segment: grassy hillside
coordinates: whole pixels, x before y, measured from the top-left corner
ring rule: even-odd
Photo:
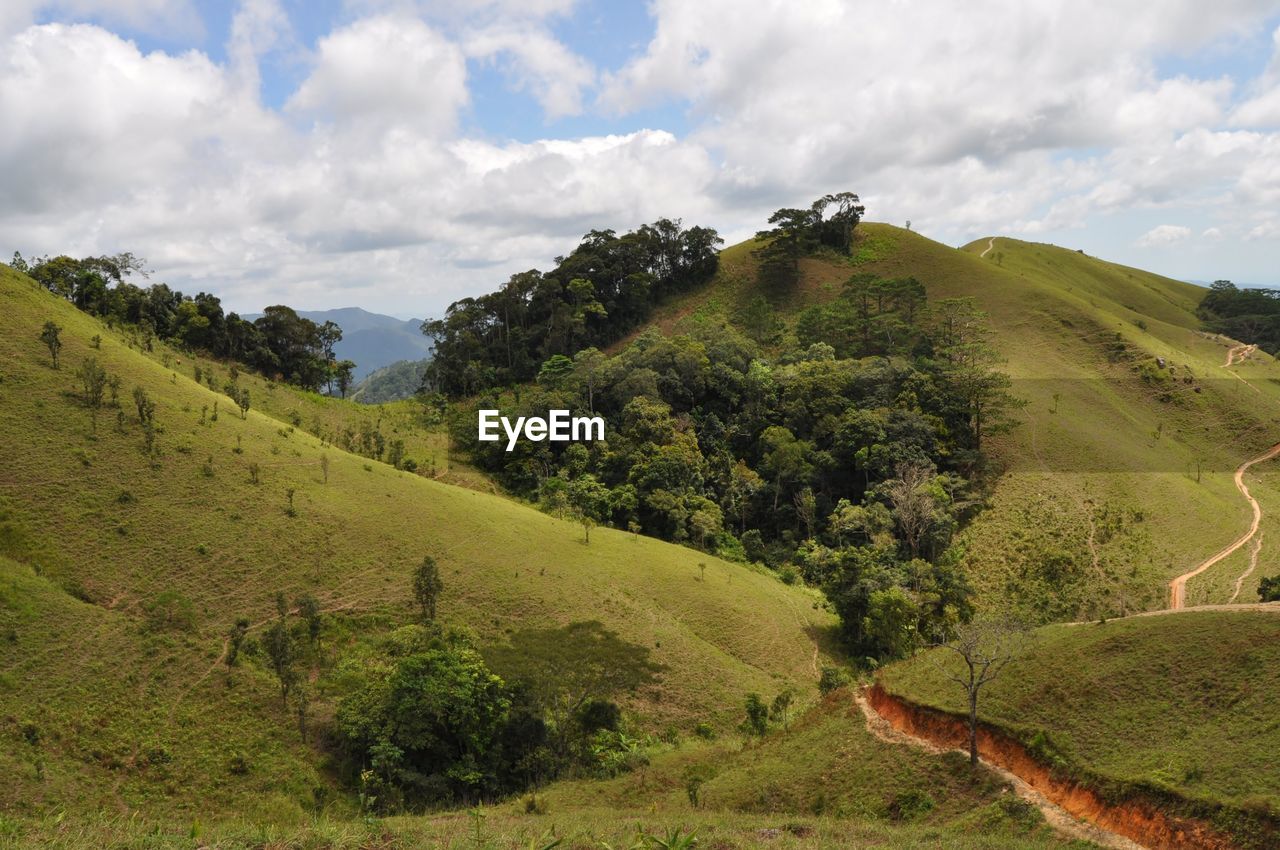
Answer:
[[[229,676],[219,662],[225,634],[238,616],[260,625],[272,616],[275,594],[313,593],[325,610],[326,653],[408,618],[409,571],[429,553],[439,562],[445,582],[441,619],[471,629],[481,646],[503,643],[513,631],[598,619],[666,667],[660,684],[625,703],[642,729],[690,729],[701,721],[723,728],[737,720],[746,691],[770,694],[789,686],[811,694],[831,621],[814,596],[764,575],[678,547],[601,528],[584,545],[580,528],[494,496],[453,487],[340,451],[270,415],[274,405],[296,405],[299,395],[243,376],[257,401],[243,420],[226,397],[194,382],[184,364],[139,356],[121,337],[5,268],[0,269],[0,527],[6,642],[0,646],[0,682],[5,704],[0,732],[7,774],[21,778],[0,790],[0,809],[36,813],[53,807],[202,812],[232,810],[287,823],[312,804],[312,788],[329,786],[322,753],[302,744],[263,662],[251,656]],[[120,412],[108,402],[95,425],[77,394],[75,370],[90,355],[121,380]],[[142,386],[156,404],[157,452],[150,457],[132,402],[133,387]],[[49,318],[63,327],[62,369],[55,370],[37,335]],[[331,710],[325,657],[314,668],[317,720]],[[339,410],[343,402],[315,399],[315,411]]]
[[[1144,783],[1173,790],[1183,797],[1273,812],[1280,806],[1280,781],[1272,756],[1280,742],[1274,709],[1280,697],[1280,617],[1274,612],[1199,612],[1120,619],[1101,624],[1052,626],[1039,631],[1020,656],[983,693],[979,716],[1029,742],[1039,735],[1041,755],[1076,774],[1121,784]],[[954,712],[964,711],[963,691],[942,677],[930,659],[923,657],[885,669],[881,675],[885,687],[916,702]]]
[[[476,810],[418,817],[393,817],[369,823],[335,817],[264,825],[246,817],[197,828],[200,839],[220,847],[368,847],[371,843],[449,848],[514,848],[541,847],[554,836],[563,838],[567,847],[634,847],[638,833],[664,837],[672,830],[695,831],[703,846],[734,848],[766,846],[787,848],[876,847],[1024,848],[1028,850],[1080,846],[1054,835],[1038,812],[984,772],[974,774],[955,753],[941,758],[877,740],[868,731],[847,690],[837,692],[782,730],[759,742],[746,744],[733,735],[710,741],[690,740],[654,753],[648,765],[612,780],[564,781],[534,795]],[[191,847],[191,829],[108,814],[74,821],[68,826],[43,822],[13,824],[9,837],[39,839],[45,846],[75,848],[113,842],[120,847]],[[688,778],[702,777],[697,807],[688,798]]]
[[[990,601],[1024,606],[1045,620],[1164,607],[1168,583],[1248,529],[1250,510],[1231,482],[1235,466],[1280,440],[1274,421],[1280,402],[1280,371],[1271,357],[1257,352],[1241,364],[1223,368],[1231,341],[1202,334],[1194,310],[1204,289],[1060,248],[1003,238],[981,240],[959,250],[891,225],[863,224],[852,257],[827,256],[802,261],[802,281],[788,292],[768,292],[757,283],[750,242],[727,249],[712,286],[660,308],[654,322],[669,333],[736,319],[753,298],[764,295],[786,325],[806,306],[835,298],[850,274],[868,272],[885,277],[914,276],[926,285],[930,299],[972,297],[990,316],[994,339],[1025,408],[1018,413],[1021,425],[990,442],[996,472],[990,505],[964,535],[971,578]],[[1247,546],[1189,584],[1187,604],[1228,601],[1250,558]],[[1263,538],[1279,542],[1280,479],[1265,464],[1250,471],[1246,481],[1264,509]],[[1240,599],[1255,599],[1256,581],[1280,562],[1264,542],[1258,568],[1244,580]]]

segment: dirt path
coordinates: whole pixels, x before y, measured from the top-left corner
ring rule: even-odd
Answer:
[[[1170,583],[1170,610],[1178,610],[1184,608],[1186,583],[1190,579],[1204,572],[1245,545],[1258,533],[1262,512],[1257,500],[1251,495],[1243,479],[1246,471],[1254,465],[1274,458],[1280,454],[1280,443],[1266,452],[1242,463],[1234,472],[1234,482],[1236,487],[1250,504],[1253,516],[1249,530],[1235,541],[1206,560],[1190,571],[1173,579]]]
[[[1103,847],[1121,850],[1144,850],[1143,846],[1127,838],[1086,821],[1081,821],[1043,795],[1015,774],[981,758],[982,765],[1008,783],[1019,797],[1036,806],[1043,814],[1047,823],[1056,831],[1068,838],[1090,842]],[[912,746],[934,754],[941,754],[947,750],[930,741],[909,734],[896,728],[873,708],[862,693],[858,692],[854,699],[865,717],[867,730],[876,737],[889,743]]]
[[[988,247],[980,253],[979,258],[984,258],[992,249],[994,245],[994,239],[997,237],[990,237]]]
[[[1254,542],[1250,557],[1250,561],[1248,569],[1236,579],[1233,593],[1227,604],[1235,603],[1241,592],[1244,581],[1256,570],[1264,535],[1260,532]]]
[[[1229,348],[1226,361],[1223,365],[1224,368],[1243,362],[1251,356],[1258,347],[1255,345],[1240,345]]]

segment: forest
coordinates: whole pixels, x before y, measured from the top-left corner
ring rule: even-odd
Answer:
[[[668,337],[649,329],[611,357],[591,343],[608,341],[606,329],[562,337],[551,347],[520,336],[518,370],[493,367],[493,357],[506,356],[507,325],[491,318],[488,348],[461,346],[457,327],[431,326],[442,341],[432,365],[436,376],[485,373],[484,381],[443,384],[466,403],[453,406],[451,433],[476,464],[546,511],[581,522],[586,540],[597,523],[688,545],[728,559],[768,566],[784,580],[822,587],[840,615],[847,644],[855,656],[878,662],[901,656],[969,615],[968,593],[954,542],[955,529],[982,504],[983,437],[1008,427],[1017,404],[989,343],[984,317],[967,299],[928,301],[924,284],[915,278],[885,279],[852,271],[836,299],[804,310],[788,332],[762,297],[741,311],[741,322]],[[512,419],[563,407],[605,417],[607,440],[573,444],[522,442],[514,448],[476,441],[476,408],[495,408]],[[783,209],[770,220],[790,229],[761,232],[759,254],[777,261],[771,240],[785,238],[809,251],[849,251],[860,205],[848,194],[819,199],[806,217]],[[544,317],[573,310],[581,292],[597,291],[593,280],[581,277],[577,286],[559,290],[559,304],[539,307]],[[854,200],[833,206],[849,221],[848,234],[833,228],[821,212],[846,195]],[[776,292],[778,271],[761,262],[762,282]],[[547,354],[533,370],[534,351]]]
[[[718,267],[718,246],[723,242],[714,230],[702,227],[684,228],[679,220],[662,219],[619,236],[612,230],[592,230],[568,256],[558,258],[552,272],[531,270],[513,275],[499,290],[483,296],[463,299],[450,305],[442,319],[425,323],[422,330],[435,340],[435,354],[426,374],[426,387],[453,396],[464,396],[533,379],[548,358],[573,355],[584,348],[606,346],[646,320],[655,304],[672,295],[695,288],[710,279]]]
[[[145,262],[131,253],[76,259],[65,255],[28,261],[16,252],[10,265],[82,310],[104,320],[110,328],[119,325],[135,328],[139,335],[138,344],[150,351],[153,339],[157,338],[222,359],[234,360],[273,380],[285,381],[313,392],[325,389],[345,396],[352,384],[353,361],[336,359],[333,348],[342,338],[341,328],[331,321],[320,324],[299,316],[292,308],[282,305],[268,306],[261,317],[250,323],[234,312],[224,313],[219,297],[202,292],[191,298],[161,282],[144,287],[131,283],[132,276],[146,277]]]
[[[1218,280],[1213,283],[1197,309],[1197,314],[1205,323],[1206,329],[1258,346],[1268,353],[1274,355],[1280,352],[1280,290],[1260,288],[1241,288],[1226,280]]]

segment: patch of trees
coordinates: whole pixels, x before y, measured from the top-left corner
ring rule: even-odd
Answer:
[[[805,209],[783,208],[775,211],[767,221],[773,227],[757,232],[756,239],[766,243],[753,252],[759,262],[758,273],[762,282],[772,287],[787,287],[798,280],[800,259],[824,248],[846,256],[851,253],[854,231],[865,211],[858,195],[848,192],[823,195]]]
[[[225,313],[217,296],[201,292],[192,298],[161,283],[140,287],[128,279],[137,275],[145,278],[144,261],[130,254],[76,259],[67,256],[45,257],[29,262],[16,252],[10,265],[84,311],[114,325],[134,326],[141,333],[141,342],[149,351],[155,338],[245,364],[264,375],[315,391],[324,387],[344,393],[350,388],[354,362],[337,360],[333,348],[342,338],[341,329],[333,322],[317,324],[284,305],[267,306],[262,316],[250,323],[234,312]],[[54,343],[47,341],[56,363]]]
[[[646,319],[654,306],[668,296],[694,288],[709,279],[718,268],[718,246],[723,242],[714,230],[697,226],[683,229],[680,221],[663,219],[619,236],[612,230],[592,230],[567,257],[557,258],[555,268],[545,273],[535,269],[514,275],[497,292],[452,303],[442,319],[424,323],[423,330],[435,339],[435,353],[425,377],[427,387],[450,395],[466,395],[534,378],[547,359],[558,356],[570,357],[584,348],[607,346]]]
[[[1275,602],[1280,601],[1280,575],[1262,578],[1259,584],[1258,591],[1261,602]]]
[[[478,465],[557,516],[648,534],[741,561],[764,562],[788,582],[801,578],[825,589],[842,620],[845,638],[856,655],[882,661],[944,636],[949,626],[969,616],[968,591],[952,541],[957,527],[980,500],[975,484],[984,436],[1007,427],[1017,403],[989,345],[984,317],[967,299],[928,303],[918,281],[853,277],[835,303],[802,314],[793,340],[768,353],[735,327],[722,325],[671,338],[649,330],[612,358],[593,348],[545,360],[534,385],[484,393],[475,403],[513,419],[557,408],[589,411],[606,419],[606,440],[587,443],[520,442],[508,453],[505,444],[477,441],[475,409],[457,410],[450,424],[453,437]]]
[[[336,733],[353,777],[358,774],[363,798],[376,798],[375,807],[386,810],[492,799],[533,787],[569,772],[604,776],[627,768],[639,756],[637,742],[623,731],[622,713],[610,697],[651,682],[659,668],[649,662],[647,648],[629,644],[596,623],[579,623],[560,629],[526,631],[513,636],[511,646],[481,652],[464,636],[428,623],[400,628],[383,640],[373,658],[354,659],[340,671],[350,686],[336,713]]]
[[[1239,288],[1229,281],[1221,280],[1214,282],[1197,308],[1197,314],[1204,322],[1206,329],[1258,346],[1272,355],[1280,353],[1280,290],[1259,288]]]

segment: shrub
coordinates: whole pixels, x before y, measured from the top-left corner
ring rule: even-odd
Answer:
[[[160,593],[144,606],[147,629],[154,631],[163,631],[168,630],[189,632],[195,629],[196,621],[196,614],[194,605],[189,599],[175,591],[169,590]]]
[[[851,680],[849,673],[841,668],[824,666],[821,671],[818,687],[821,694],[825,696],[836,690],[849,684]]]
[[[887,804],[887,813],[890,819],[896,821],[913,821],[922,817],[934,808],[935,802],[928,793],[920,790],[913,789],[894,794]]]
[[[743,729],[747,734],[759,736],[765,735],[768,729],[769,709],[757,693],[749,693],[745,701],[745,711],[746,717],[743,724]]]

